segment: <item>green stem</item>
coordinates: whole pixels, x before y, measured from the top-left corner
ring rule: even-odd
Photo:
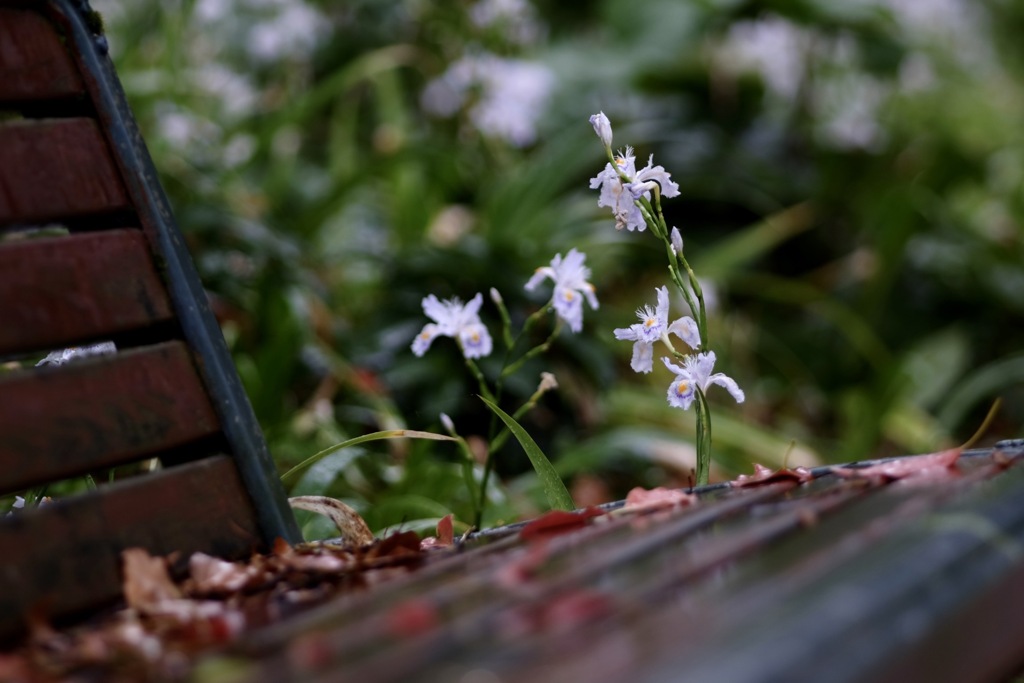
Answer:
[[[711,457],[711,425],[710,412],[705,396],[701,390],[697,387],[695,404],[697,417],[696,430],[697,464],[696,486],[702,486],[707,485],[709,480]]]
[[[462,469],[472,507],[473,517],[477,526],[482,516],[482,512],[479,501],[481,500],[474,475],[474,469],[475,461],[467,443],[462,437],[458,437],[458,444],[463,455]]]
[[[547,351],[560,331],[562,326],[562,321],[559,317],[556,321],[554,328],[546,340],[539,345],[530,349],[522,356],[510,365],[507,365],[501,372],[500,377],[503,378],[519,370],[525,362]]]
[[[499,311],[502,322],[502,335],[503,341],[506,347],[506,357],[511,350],[515,342],[511,334],[511,321],[510,316],[502,298],[496,289],[492,289],[491,297]]]
[[[701,286],[692,269],[686,260],[684,255],[680,253],[678,256],[680,262],[686,270],[689,277],[689,282],[692,289],[697,298],[698,303],[698,307],[697,311],[698,315],[698,329],[701,339],[701,345],[703,350],[709,348],[709,343],[707,333],[706,309]]]
[[[494,397],[487,385],[484,377],[480,369],[472,359],[465,357],[465,363],[467,367],[476,379],[479,385],[482,394],[490,400],[495,401]]]
[[[666,251],[669,262],[669,272],[672,280],[682,294],[688,305],[692,311],[697,312],[699,309],[690,291],[683,279],[679,267],[679,263],[682,258],[680,254],[675,253],[667,236],[663,241],[666,247]],[[704,338],[702,332],[702,344]],[[700,328],[698,323],[698,330]]]

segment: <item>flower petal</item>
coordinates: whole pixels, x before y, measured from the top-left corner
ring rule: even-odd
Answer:
[[[698,349],[701,343],[698,325],[694,319],[688,316],[684,316],[673,322],[668,328],[668,332],[674,334],[681,339],[693,349]]]
[[[667,399],[670,406],[680,408],[687,410],[694,401],[696,393],[693,382],[689,381],[686,377],[680,376],[669,386],[667,393]]]
[[[463,327],[459,332],[459,338],[463,353],[466,358],[479,358],[488,356],[492,350],[492,340],[486,327],[479,323],[474,323]]]
[[[555,273],[551,267],[544,266],[536,269],[534,273],[523,288],[528,290],[532,290],[546,278],[555,279]]]
[[[688,368],[690,372],[692,379],[698,383],[702,390],[706,390],[708,386],[709,378],[716,362],[716,355],[712,350],[706,353],[702,353],[692,358],[692,364],[688,364]]]
[[[661,166],[653,166],[653,155],[650,155],[647,166],[639,171],[636,175],[635,181],[656,181],[661,187],[661,196],[668,198],[679,196],[679,191],[678,184],[674,182],[670,179],[670,174]]]
[[[683,367],[677,365],[670,362],[670,361],[666,356],[661,359],[666,367],[678,376],[686,376],[688,379],[690,374],[688,370]]]
[[[440,329],[438,325],[429,322],[415,338],[411,346],[412,351],[416,356],[421,357],[429,348],[433,341],[440,333]]]
[[[479,316],[478,314],[483,302],[482,294],[478,292],[462,309],[460,317],[464,325],[479,322]]]
[[[708,378],[707,386],[716,384],[725,388],[736,401],[738,403],[743,403],[745,399],[745,395],[742,389],[740,389],[736,382],[731,378],[722,373],[716,373]]]
[[[431,294],[422,300],[422,309],[427,316],[439,324],[443,324],[450,316],[449,309],[445,304],[438,300],[435,295]]]
[[[656,315],[661,326],[663,326],[668,322],[669,306],[669,295],[666,285],[656,289],[657,297]]]
[[[648,343],[638,339],[634,344],[631,362],[631,368],[638,373],[650,373],[653,368],[653,344]]]
[[[637,330],[635,329],[636,325],[632,325],[628,328],[616,328],[614,331],[614,335],[617,340],[637,341],[639,337]]]
[[[570,328],[575,333],[582,331],[583,307],[582,308],[583,297],[576,291],[567,287],[556,287],[553,299],[553,306],[560,317],[568,323]]]

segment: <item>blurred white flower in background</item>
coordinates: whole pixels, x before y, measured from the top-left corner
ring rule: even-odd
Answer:
[[[469,11],[471,21],[479,28],[488,28],[496,26],[502,29],[504,38],[514,44],[524,45],[537,42],[545,33],[543,24],[538,21],[535,10],[531,4],[525,0],[480,0]]]
[[[784,18],[774,15],[768,15],[762,19],[740,21],[733,24],[714,57],[720,67],[731,73],[753,72],[760,75],[768,89],[773,95],[787,101],[794,99],[805,76],[807,56],[812,47],[814,36],[806,29]]]
[[[324,15],[314,7],[301,0],[197,0],[192,13],[200,30],[223,32],[238,27],[244,28],[243,42],[250,57],[258,62],[271,62],[290,59],[300,59],[308,57],[324,36],[329,23]]]
[[[817,132],[823,145],[842,150],[862,149],[871,151],[879,149],[886,139],[885,131],[879,121],[879,111],[893,89],[872,76],[852,70],[818,84],[813,94],[812,100],[817,120]]]
[[[318,10],[298,0],[279,0],[268,4],[274,6],[274,14],[256,24],[250,29],[248,46],[250,55],[258,61],[269,62],[292,58],[304,58],[310,54],[323,36],[328,21]]]
[[[464,56],[452,63],[441,76],[427,84],[422,95],[422,106],[429,113],[442,117],[450,117],[465,107],[473,126],[484,135],[502,139],[515,147],[524,147],[535,141],[537,134],[537,123],[544,114],[548,100],[555,84],[554,73],[542,64],[525,60],[500,57],[490,53],[483,52]]]
[[[815,118],[815,131],[824,146],[843,150],[876,150],[885,140],[884,130],[877,118],[892,89],[881,81],[864,73],[859,67],[861,59],[857,45],[849,35],[829,36],[818,34],[779,16],[768,15],[763,18],[736,22],[730,29],[714,57],[721,68],[731,74],[756,73],[765,84],[767,98],[788,109],[794,104],[805,86]]]

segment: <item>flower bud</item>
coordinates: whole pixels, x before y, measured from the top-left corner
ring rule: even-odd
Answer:
[[[673,226],[670,234],[671,244],[674,251],[677,255],[683,253],[683,240],[680,232],[677,227]]]
[[[455,434],[455,426],[451,418],[445,413],[440,413],[440,420],[445,429],[451,434]]]
[[[593,127],[597,135],[601,140],[605,147],[610,149],[613,137],[610,121],[602,111],[597,114],[591,116],[589,120]]]
[[[555,375],[549,372],[541,372],[541,380],[537,389],[537,393],[541,394],[554,389],[558,388],[558,384]]]
[[[495,288],[491,286],[489,294],[492,300],[496,305],[501,306],[503,302],[503,299],[499,291]]]

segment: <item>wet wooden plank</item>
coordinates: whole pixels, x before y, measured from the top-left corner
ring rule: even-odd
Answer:
[[[0,594],[0,636],[19,629],[27,613],[37,613],[49,617],[65,615],[95,608],[116,600],[121,595],[120,550],[139,546],[156,555],[179,551],[184,559],[197,550],[226,558],[241,558],[262,545],[251,505],[232,460],[224,455],[125,481],[94,492],[0,519],[0,579],[4,587]]]
[[[0,321],[0,355],[35,350],[50,350],[97,338],[135,330],[174,318],[166,291],[157,275],[144,235],[135,229],[104,232],[0,244]]]
[[[128,210],[130,202],[104,139],[96,123],[91,119],[74,118],[68,119],[19,120],[0,125],[0,225],[59,222],[62,217]]]
[[[0,6],[0,104],[79,97],[84,96],[85,88],[74,64],[53,26],[42,14],[26,9]]]
[[[52,367],[16,372],[0,381],[0,492],[16,491],[47,481],[55,481],[105,467],[150,457],[164,450],[181,446],[219,432],[219,422],[184,344],[176,341]]]

